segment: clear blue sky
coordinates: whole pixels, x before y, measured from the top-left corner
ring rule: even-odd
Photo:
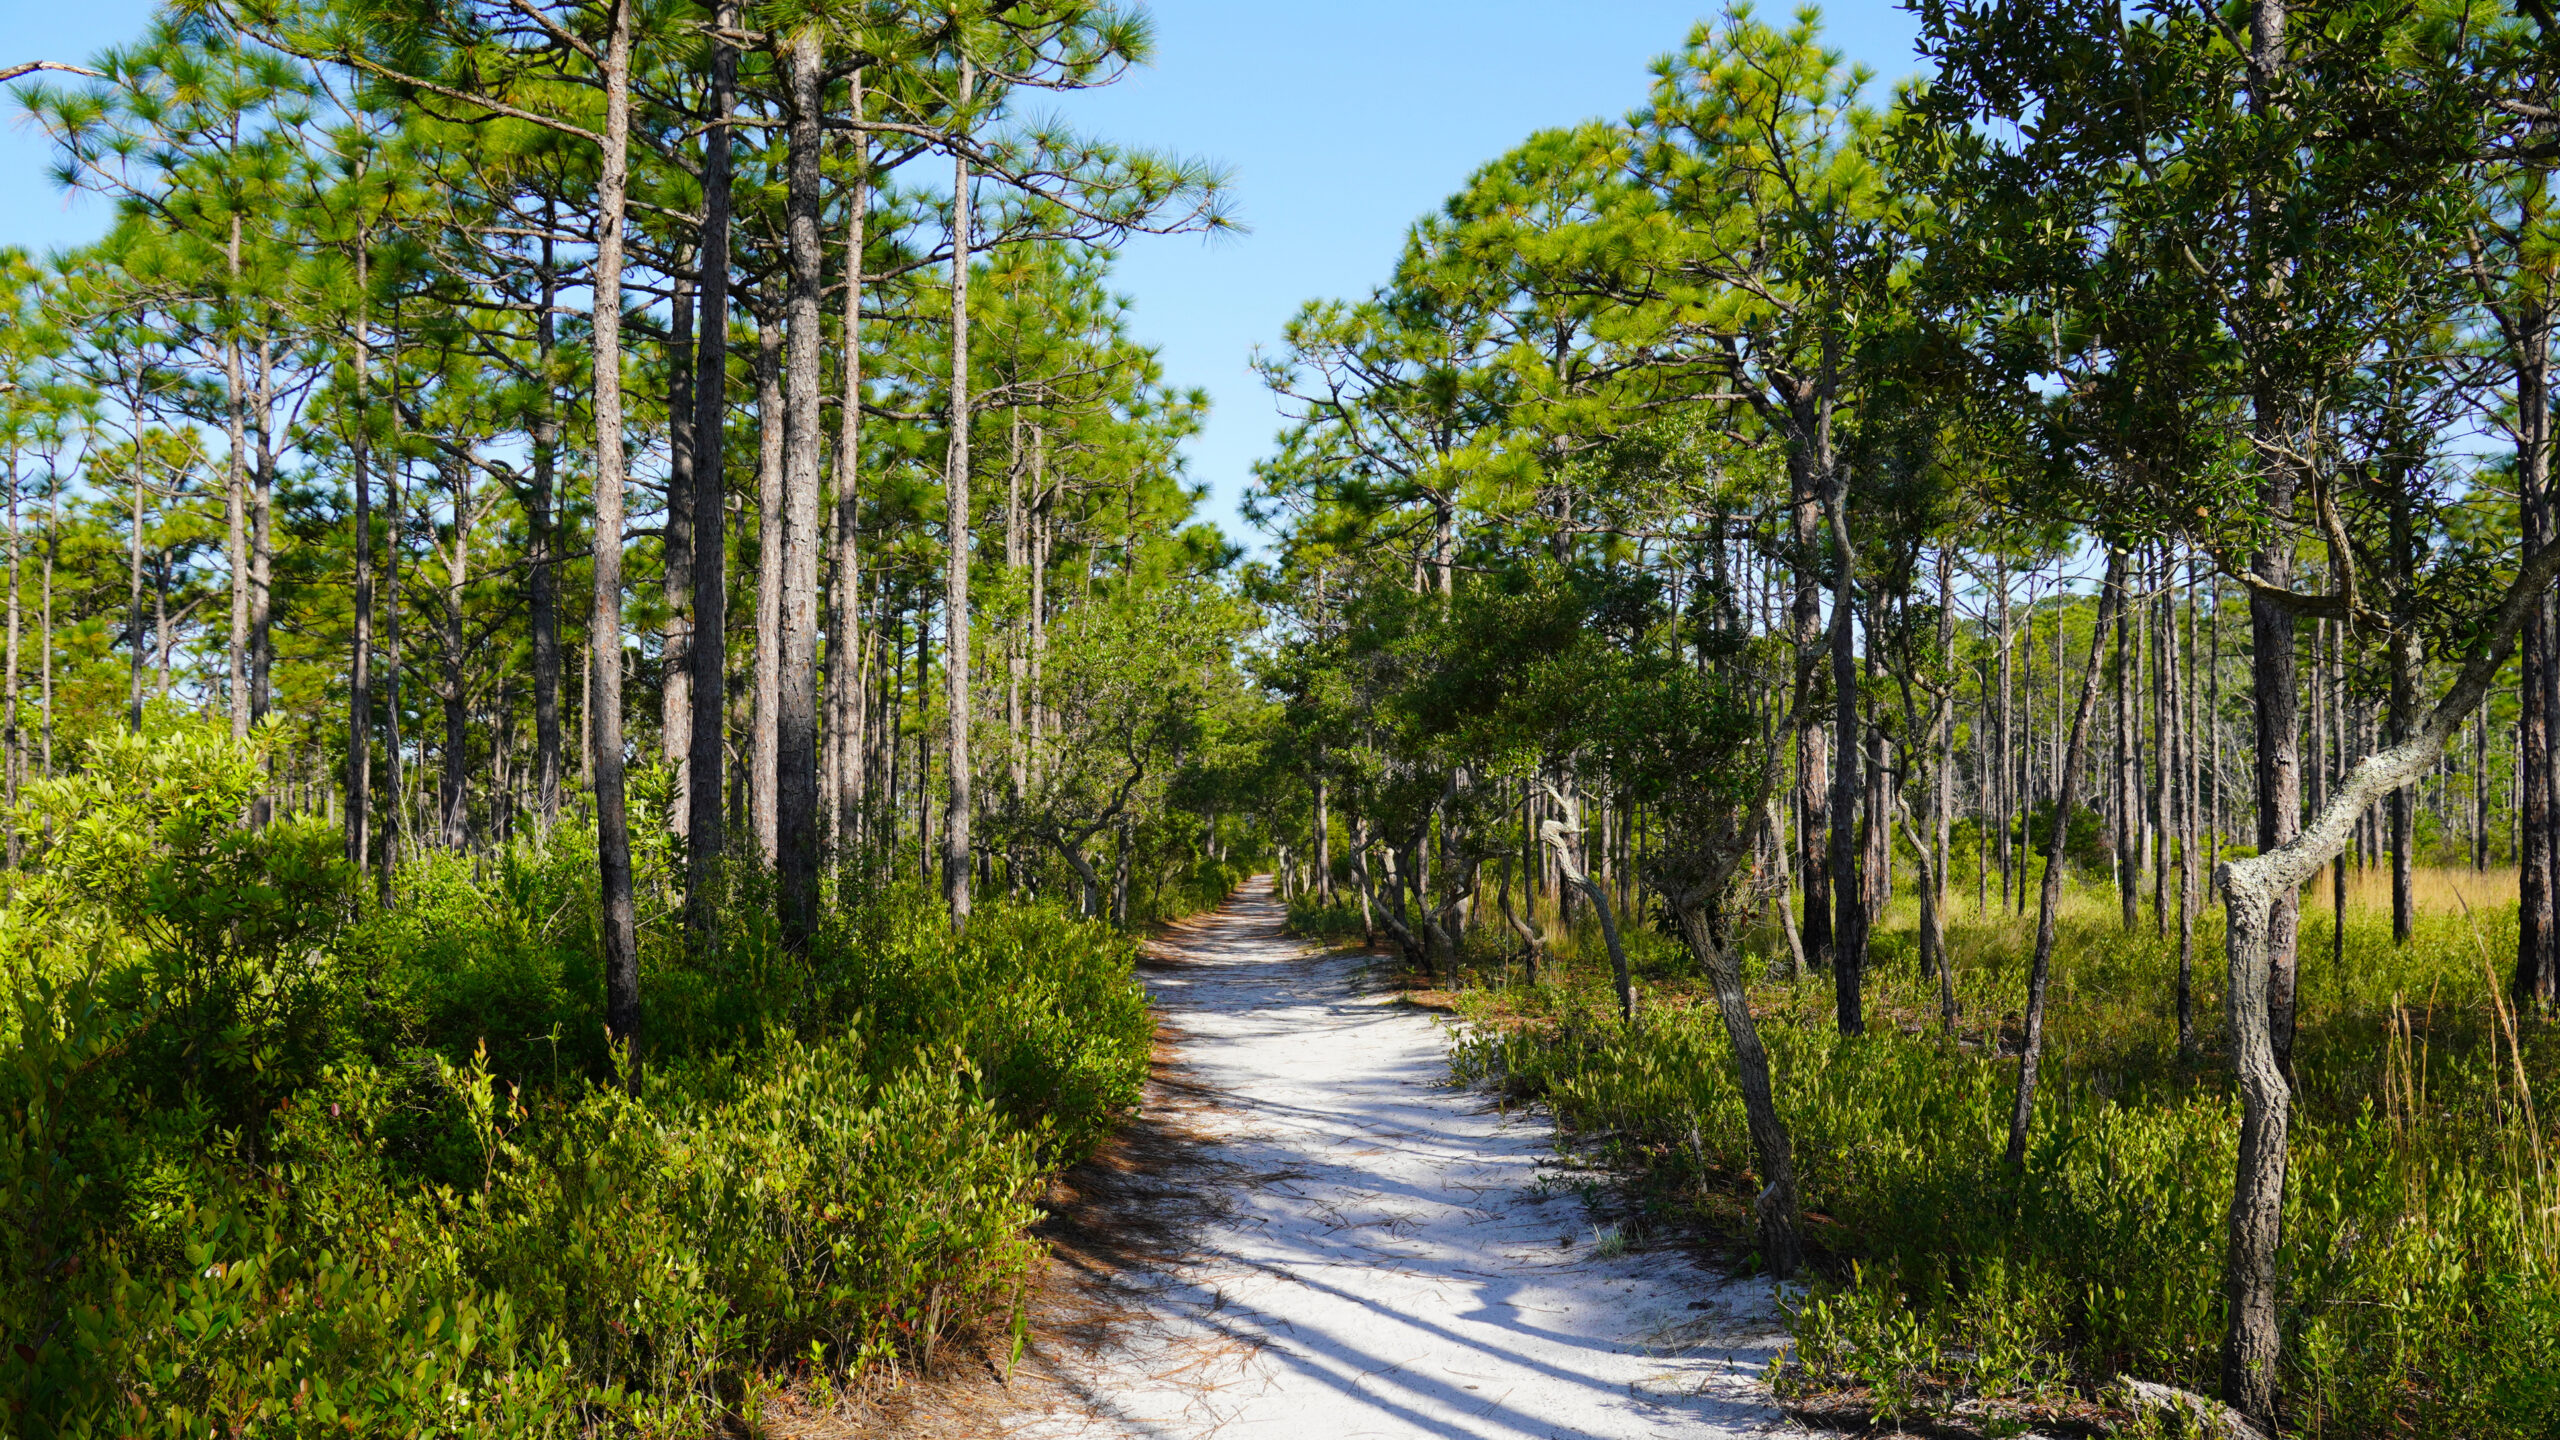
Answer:
[[[1194,476],[1213,486],[1212,514],[1231,534],[1250,539],[1234,508],[1254,459],[1264,453],[1279,420],[1247,363],[1254,344],[1271,342],[1303,300],[1360,294],[1383,278],[1409,226],[1479,166],[1536,129],[1621,113],[1643,99],[1648,59],[1677,46],[1708,5],[1637,0],[1298,0],[1280,5],[1232,0],[1155,0],[1158,63],[1108,92],[1072,98],[1062,112],[1082,130],[1209,159],[1232,171],[1237,213],[1251,233],[1210,242],[1193,237],[1141,238],[1123,255],[1117,286],[1134,298],[1136,333],[1162,348],[1169,380],[1208,388],[1215,410],[1189,457]],[[47,148],[9,105],[0,146],[0,243],[40,249],[87,240],[104,225],[103,206],[60,197],[45,177]],[[150,0],[0,0],[0,64],[26,59],[79,60],[136,34],[154,7]],[[1911,71],[1912,18],[1885,0],[1841,0],[1825,7],[1831,42],[1879,74],[1879,89]]]

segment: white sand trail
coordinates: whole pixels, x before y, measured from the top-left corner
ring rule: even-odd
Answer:
[[[1744,1435],[1785,1427],[1757,1379],[1778,1338],[1767,1285],[1718,1280],[1667,1249],[1604,1257],[1573,1190],[1539,1183],[1553,1131],[1541,1115],[1495,1111],[1484,1097],[1446,1086],[1445,1032],[1427,1016],[1361,989],[1357,958],[1313,955],[1280,933],[1281,909],[1260,880],[1183,941],[1179,963],[1150,977],[1155,997],[1182,1035],[1180,1065],[1216,1102],[1188,1119],[1213,1135],[1226,1186],[1186,1262],[1149,1284],[1134,1321],[1101,1353],[1054,1357],[1066,1397],[1010,1432],[1024,1440],[1461,1437],[1495,1440]]]

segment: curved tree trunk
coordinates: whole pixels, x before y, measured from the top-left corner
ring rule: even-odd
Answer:
[[[1498,909],[1507,925],[1524,945],[1524,982],[1533,987],[1537,985],[1544,949],[1544,938],[1535,925],[1523,920],[1515,913],[1511,901],[1511,887],[1514,859],[1507,853],[1502,858],[1497,893]]]
[[[2420,778],[2437,759],[2457,727],[2479,705],[2514,648],[2517,634],[2560,574],[2560,545],[2546,544],[2528,554],[2477,650],[2409,739],[2357,762],[2313,820],[2282,846],[2216,868],[2226,912],[2226,1021],[2244,1109],[2226,1262],[2226,1332],[2222,1357],[2222,1399],[2264,1423],[2273,1419],[2281,1347],[2277,1271],[2291,1093],[2276,1040],[2274,922],[2277,902],[2344,850],[2362,817],[2380,798]]]
[[[1793,1276],[1803,1265],[1800,1206],[1789,1133],[1776,1109],[1767,1055],[1755,1028],[1739,960],[1725,943],[1713,916],[1691,896],[1666,894],[1686,942],[1709,977],[1721,1019],[1733,1050],[1750,1134],[1763,1188],[1754,1205],[1762,1259],[1771,1274],[1781,1279]]]
[[[1554,818],[1541,823],[1541,837],[1553,852],[1565,882],[1581,891],[1594,907],[1609,955],[1623,1022],[1633,1023],[1634,1011],[1631,976],[1610,900],[1604,888],[1593,880],[1576,858],[1569,838],[1580,833],[1579,825]]]

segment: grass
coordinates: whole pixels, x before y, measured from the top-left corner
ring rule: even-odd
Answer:
[[[2212,1393],[2222,1325],[2220,1276],[2238,1110],[2222,1056],[2219,920],[2198,924],[2195,1054],[2176,1044],[2174,939],[2122,928],[2112,891],[2074,887],[2060,917],[2043,1090],[2026,1165],[2001,1162],[2033,917],[1978,915],[1960,894],[1948,935],[1962,1017],[1953,1036],[1938,1031],[1935,983],[1917,974],[1913,900],[1900,896],[1878,928],[1867,996],[1869,1034],[1846,1040],[1833,1027],[1829,977],[1775,978],[1766,934],[1754,998],[1791,1131],[1821,1277],[1793,1319],[1795,1346],[1781,1384],[1799,1400],[1847,1396],[1865,1417],[1986,1429],[2087,1414],[2119,1372]],[[2309,1435],[2546,1436],[2560,1429],[2560,1189],[2549,1126],[2533,1104],[2560,1068],[2552,1027],[2506,1014],[2501,989],[2514,944],[2513,875],[2420,871],[2416,935],[2391,943],[2387,874],[2369,870],[2351,886],[2342,946],[2334,948],[2325,874],[2305,905],[2296,1064],[2299,1092],[2284,1228],[2285,1422]],[[1650,924],[1626,926],[1644,995],[1635,1029],[1616,1022],[1594,936],[1561,933],[1543,985],[1528,988],[1481,929],[1454,1068],[1552,1106],[1570,1142],[1618,1172],[1639,1215],[1707,1237],[1747,1264],[1747,1199],[1758,1188],[1722,1029],[1684,952]]]

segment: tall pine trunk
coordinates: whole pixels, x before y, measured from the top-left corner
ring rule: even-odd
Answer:
[[[1800,936],[1809,965],[1826,968],[1832,962],[1834,946],[1831,881],[1828,847],[1830,820],[1829,738],[1813,708],[1808,706],[1797,730],[1796,794],[1802,915]],[[1791,486],[1790,513],[1796,570],[1790,617],[1793,641],[1800,654],[1824,643],[1818,569],[1815,562],[1821,537],[1821,496],[1817,479],[1802,461],[1791,454],[1789,468]]]
[[[779,710],[783,568],[786,555],[784,473],[789,422],[782,376],[784,335],[769,307],[757,308],[758,507],[758,559],[753,661],[753,718],[749,745],[751,817],[763,862],[773,866],[779,859]]]
[[[558,280],[550,211],[546,205],[545,235],[540,243],[539,282],[540,305],[536,319],[536,360],[538,407],[532,440],[532,489],[527,509],[531,644],[534,677],[536,804],[539,828],[546,836],[558,823],[561,798],[563,745],[561,703],[562,665],[559,628],[556,517],[557,458],[563,432],[553,366],[557,343],[556,316]],[[397,549],[399,517],[395,506],[391,521],[391,544]]]
[[[345,856],[354,874],[361,877],[370,857],[370,811],[372,690],[371,665],[373,614],[373,531],[370,468],[369,231],[359,230],[355,258],[357,309],[354,321],[354,418],[350,440],[354,550],[346,786]]]
[[[824,539],[820,516],[823,355],[821,184],[823,51],[815,25],[803,27],[789,44],[786,61],[790,91],[786,209],[788,281],[787,429],[782,511],[776,707],[776,816],[782,931],[785,944],[804,951],[817,931],[820,830],[817,669],[819,563]]]
[[[607,997],[606,1022],[613,1042],[624,1050],[627,1083],[638,1087],[641,1016],[631,853],[626,806],[622,695],[622,558],[625,470],[620,336],[625,196],[628,173],[632,0],[610,0],[609,31],[604,58],[605,122],[600,170],[592,313],[595,462],[594,603],[590,631],[593,689],[590,715],[600,888],[600,923]]]
[[[689,759],[692,698],[691,653],[693,622],[694,433],[694,310],[696,279],[679,273],[673,280],[669,339],[666,347],[668,424],[670,459],[661,547],[661,599],[665,614],[661,651],[660,756],[674,776],[671,828],[684,835],[690,820],[689,789],[692,782]]]
[[[724,0],[714,10],[710,106],[712,123],[705,137],[703,176],[704,213],[696,249],[701,311],[700,336],[696,346],[693,425],[692,706],[687,752],[688,793],[686,922],[689,938],[698,955],[714,953],[718,944],[719,880],[725,847],[724,750],[727,698],[726,453],[732,135],[729,126],[735,107],[737,50],[724,38],[738,26],[738,5]]]
[[[971,558],[969,336],[968,304],[971,236],[970,168],[964,153],[955,150],[950,226],[952,246],[950,296],[951,385],[946,473],[946,675],[949,738],[943,882],[953,930],[964,930],[971,911],[971,620],[969,588]],[[974,68],[965,56],[961,59],[957,122],[965,125],[974,83]]]
[[[828,691],[834,719],[836,766],[836,844],[841,854],[855,851],[866,790],[867,647],[862,643],[860,617],[859,492],[862,382],[861,313],[870,175],[868,135],[857,130],[851,137],[845,256],[845,296],[842,322],[843,374],[835,481],[834,582],[828,630],[830,665]],[[857,69],[851,78],[850,112],[858,122],[864,111],[863,73]]]
[[[1854,561],[1847,522],[1846,477],[1827,465],[1824,503],[1834,548],[1831,626],[1829,636],[1836,732],[1830,810],[1828,855],[1834,899],[1834,978],[1836,1025],[1843,1035],[1863,1033],[1863,975],[1869,915],[1857,829],[1862,798],[1858,704],[1859,683],[1855,646]]]

